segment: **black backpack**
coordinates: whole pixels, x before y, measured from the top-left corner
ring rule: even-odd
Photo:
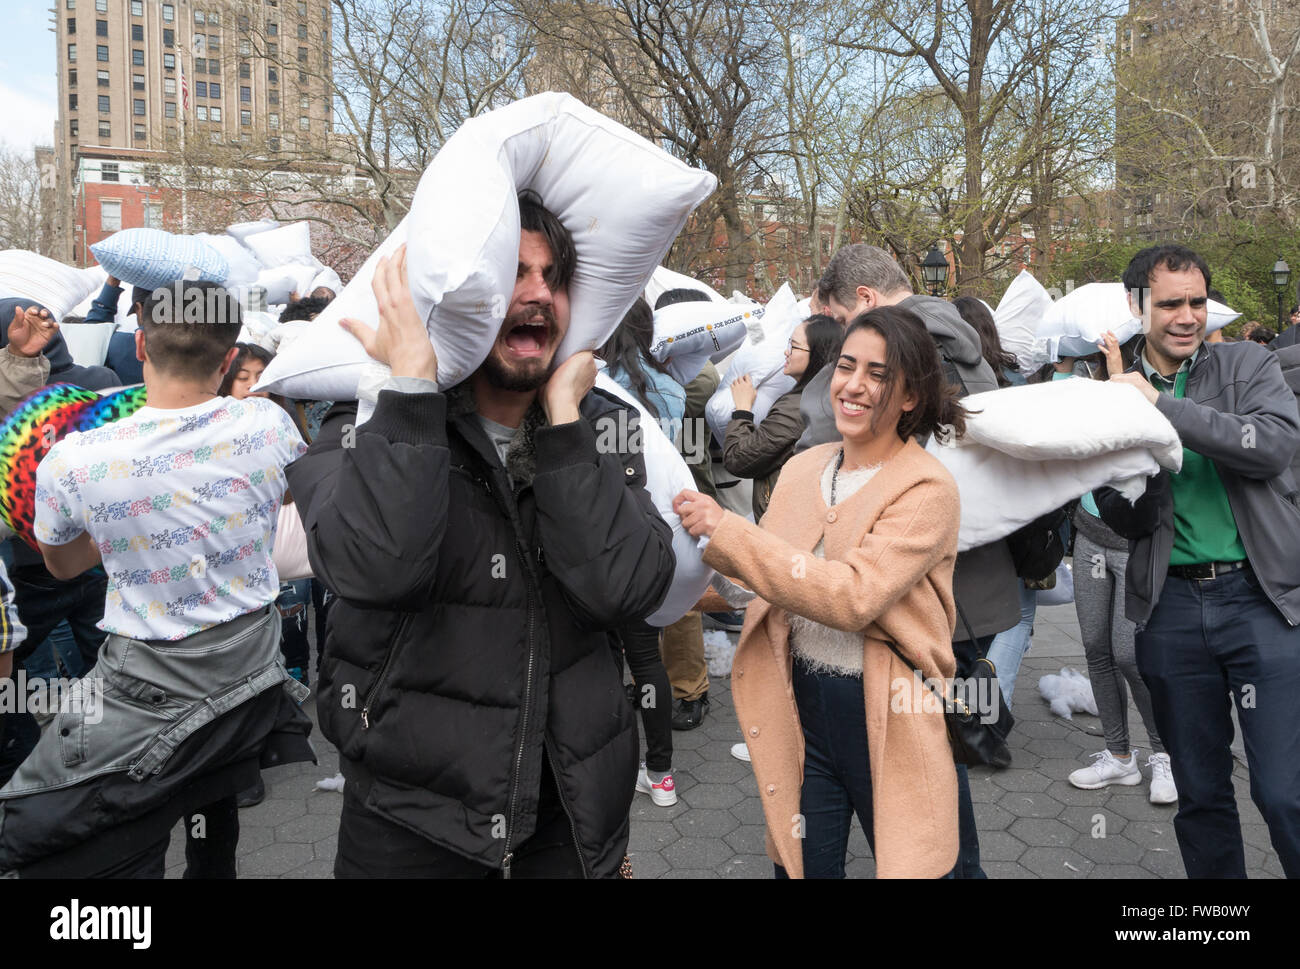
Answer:
[[[1070,505],[1066,504],[1032,521],[1008,536],[1006,540],[1011,553],[1018,577],[1035,582],[1043,580],[1054,574],[1067,552]]]

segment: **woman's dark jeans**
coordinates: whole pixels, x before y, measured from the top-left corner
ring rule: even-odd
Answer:
[[[649,771],[663,773],[671,770],[673,744],[671,724],[672,710],[672,689],[659,647],[661,630],[642,621],[625,624],[618,632],[627,664],[632,674],[636,689],[635,701],[641,713],[646,745],[646,766]]]

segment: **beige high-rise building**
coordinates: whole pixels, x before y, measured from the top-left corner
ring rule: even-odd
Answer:
[[[52,12],[57,40],[59,115],[55,134],[58,193],[71,201],[59,218],[67,248],[60,256],[83,264],[89,260],[88,246],[123,227],[176,225],[173,170],[184,140],[186,158],[202,157],[206,145],[214,157],[229,157],[232,148],[281,154],[308,147],[318,150],[329,141],[332,110],[329,93],[331,26],[329,0],[57,0]]]

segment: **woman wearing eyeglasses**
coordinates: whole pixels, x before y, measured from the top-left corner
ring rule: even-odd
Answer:
[[[797,380],[794,388],[776,400],[768,414],[761,422],[756,422],[752,409],[758,392],[747,374],[730,384],[735,407],[726,431],[723,459],[726,470],[735,476],[754,480],[752,504],[754,520],[759,521],[765,512],[781,468],[789,459],[804,428],[800,410],[802,392],[807,383],[838,356],[843,330],[832,317],[814,314],[796,328],[786,348],[783,373]]]

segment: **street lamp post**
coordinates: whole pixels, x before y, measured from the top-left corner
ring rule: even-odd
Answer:
[[[921,264],[923,280],[927,289],[932,296],[936,296],[944,290],[949,273],[949,266],[946,257],[936,244],[927,254]]]
[[[1272,281],[1277,291],[1278,309],[1278,333],[1282,332],[1286,328],[1287,322],[1284,301],[1289,289],[1291,274],[1289,267],[1280,255],[1272,270]]]

